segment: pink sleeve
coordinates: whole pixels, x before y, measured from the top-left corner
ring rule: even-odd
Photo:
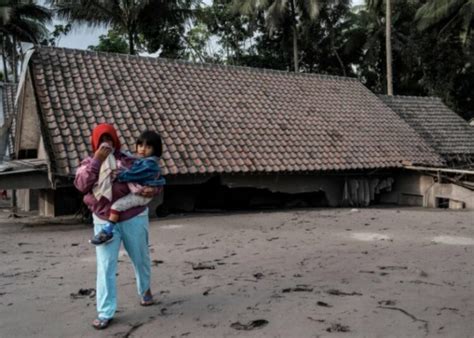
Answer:
[[[77,189],[83,193],[89,193],[94,185],[98,179],[100,170],[101,162],[90,157],[83,160],[79,168],[77,169],[74,184]]]
[[[129,189],[132,194],[139,194],[143,192],[144,187],[141,185],[136,183],[130,182],[128,184]]]
[[[145,187],[136,183],[132,183],[130,182],[127,184],[129,189],[132,194],[140,195],[143,191]],[[154,194],[155,196],[160,194],[162,191],[163,187],[161,186],[158,187],[152,187],[156,189],[155,190]]]

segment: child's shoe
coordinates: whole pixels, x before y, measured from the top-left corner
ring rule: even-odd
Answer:
[[[90,241],[88,242],[94,245],[101,245],[109,242],[113,240],[113,232],[108,232],[104,230],[102,230],[93,237]]]

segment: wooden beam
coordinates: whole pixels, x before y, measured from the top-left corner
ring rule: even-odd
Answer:
[[[0,174],[0,189],[41,189],[50,188],[51,185],[48,179],[47,171],[27,169],[24,170],[15,171],[9,172],[5,172]]]
[[[474,170],[466,170],[456,169],[442,168],[430,167],[412,166],[408,165],[403,167],[404,169],[420,171],[442,172],[449,173],[465,174],[470,175],[474,175]]]

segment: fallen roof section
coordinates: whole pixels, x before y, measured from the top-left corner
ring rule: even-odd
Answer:
[[[453,111],[448,108],[439,98],[433,97],[390,96],[381,96],[379,97],[403,119],[440,154],[448,161],[455,157],[464,158],[464,161],[474,161],[474,129],[463,119]]]
[[[0,165],[0,189],[42,189],[51,188],[52,186],[49,179],[48,173],[48,169],[46,160],[32,159],[26,160],[17,160],[6,162]]]

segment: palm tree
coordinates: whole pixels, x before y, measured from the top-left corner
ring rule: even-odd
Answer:
[[[146,8],[154,0],[141,0],[137,1],[121,0],[94,0],[60,1],[49,0],[54,6],[60,18],[79,23],[83,23],[93,27],[100,26],[106,26],[110,25],[123,30],[128,38],[129,54],[136,54],[136,45],[138,38],[138,28],[141,16]]]
[[[10,1],[6,0],[0,0],[0,27],[3,27],[5,24],[10,18],[10,14],[11,10]],[[2,40],[2,53],[3,71],[5,79],[5,82],[9,82],[8,79],[7,62],[6,58],[4,33],[2,32],[1,38]]]
[[[469,43],[471,38],[471,34],[474,23],[474,0],[432,0],[423,5],[417,12],[416,17],[418,27],[421,31],[436,27],[440,28],[440,34],[456,26],[460,28],[460,35],[462,43]]]
[[[18,47],[21,41],[36,43],[50,34],[45,25],[51,21],[51,13],[47,8],[35,4],[33,0],[28,1],[10,0],[0,0],[0,28],[2,51],[2,57],[4,65],[5,78],[8,82],[7,60],[10,61],[15,83],[17,80],[17,67]]]
[[[271,35],[280,28],[284,21],[289,19],[289,24],[291,25],[293,48],[293,57],[294,71],[298,72],[299,65],[298,54],[298,27],[300,22],[304,19],[314,20],[318,16],[321,3],[321,0],[234,0],[233,5],[234,11],[243,15],[254,17],[263,12],[265,19],[267,28]]]
[[[387,95],[393,95],[393,85],[392,62],[392,55],[391,32],[391,0],[367,0],[367,6],[368,8],[376,11],[380,11],[384,1],[385,1],[385,33],[386,65]]]

